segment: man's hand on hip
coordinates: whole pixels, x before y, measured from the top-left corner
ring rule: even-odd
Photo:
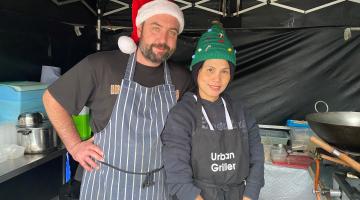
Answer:
[[[94,137],[93,137],[88,140],[80,142],[76,144],[71,148],[70,147],[69,152],[72,156],[84,169],[88,171],[92,171],[94,169],[99,169],[99,168],[98,164],[93,159],[97,160],[102,161],[104,160],[103,156],[103,152],[98,146],[93,143],[94,139]]]
[[[248,197],[244,196],[242,200],[252,200]]]

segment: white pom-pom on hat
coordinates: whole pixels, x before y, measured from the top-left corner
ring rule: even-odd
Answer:
[[[135,52],[137,48],[137,46],[132,38],[127,36],[121,36],[120,38],[119,36],[118,42],[118,46],[121,51],[126,54],[130,54]]]

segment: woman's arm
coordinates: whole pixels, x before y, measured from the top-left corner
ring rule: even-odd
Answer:
[[[197,197],[200,193],[200,189],[196,187],[193,183],[191,163],[191,137],[193,126],[195,123],[195,119],[191,115],[190,110],[184,109],[180,105],[174,107],[169,114],[167,119],[166,124],[161,136],[163,144],[163,154],[164,166],[166,174],[166,182],[170,195],[176,195],[179,200],[185,200],[198,199]]]
[[[257,200],[261,189],[264,185],[264,153],[263,146],[261,143],[261,139],[259,133],[258,125],[257,125],[255,120],[245,109],[244,114],[246,123],[248,130],[249,148],[250,160],[249,158],[250,164],[250,168],[249,175],[246,181],[246,187],[244,192],[244,196],[252,200]]]

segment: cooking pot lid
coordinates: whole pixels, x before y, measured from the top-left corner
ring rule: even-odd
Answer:
[[[18,117],[18,122],[17,126],[20,127],[37,127],[42,126],[43,122],[47,120],[43,113],[37,112],[24,112],[26,113],[21,113]]]

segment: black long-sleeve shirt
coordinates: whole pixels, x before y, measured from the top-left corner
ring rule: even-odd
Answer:
[[[170,112],[167,119],[166,124],[161,137],[164,145],[163,150],[163,156],[166,175],[166,182],[171,195],[176,195],[179,200],[191,200],[201,193],[200,189],[195,186],[193,182],[193,176],[191,164],[191,149],[192,133],[196,127],[196,103],[192,93],[188,92],[183,97],[181,101],[176,104]],[[238,124],[240,128],[247,128],[249,135],[249,141],[250,167],[249,174],[246,180],[246,185],[244,195],[254,200],[258,199],[259,193],[261,188],[264,184],[264,153],[255,119],[248,114],[243,107],[236,107],[235,112],[237,116],[238,122],[232,122]],[[215,102],[211,102],[203,100],[204,107],[215,129],[220,130],[227,129],[224,107],[220,98]],[[204,117],[202,120],[202,128],[209,129]]]

